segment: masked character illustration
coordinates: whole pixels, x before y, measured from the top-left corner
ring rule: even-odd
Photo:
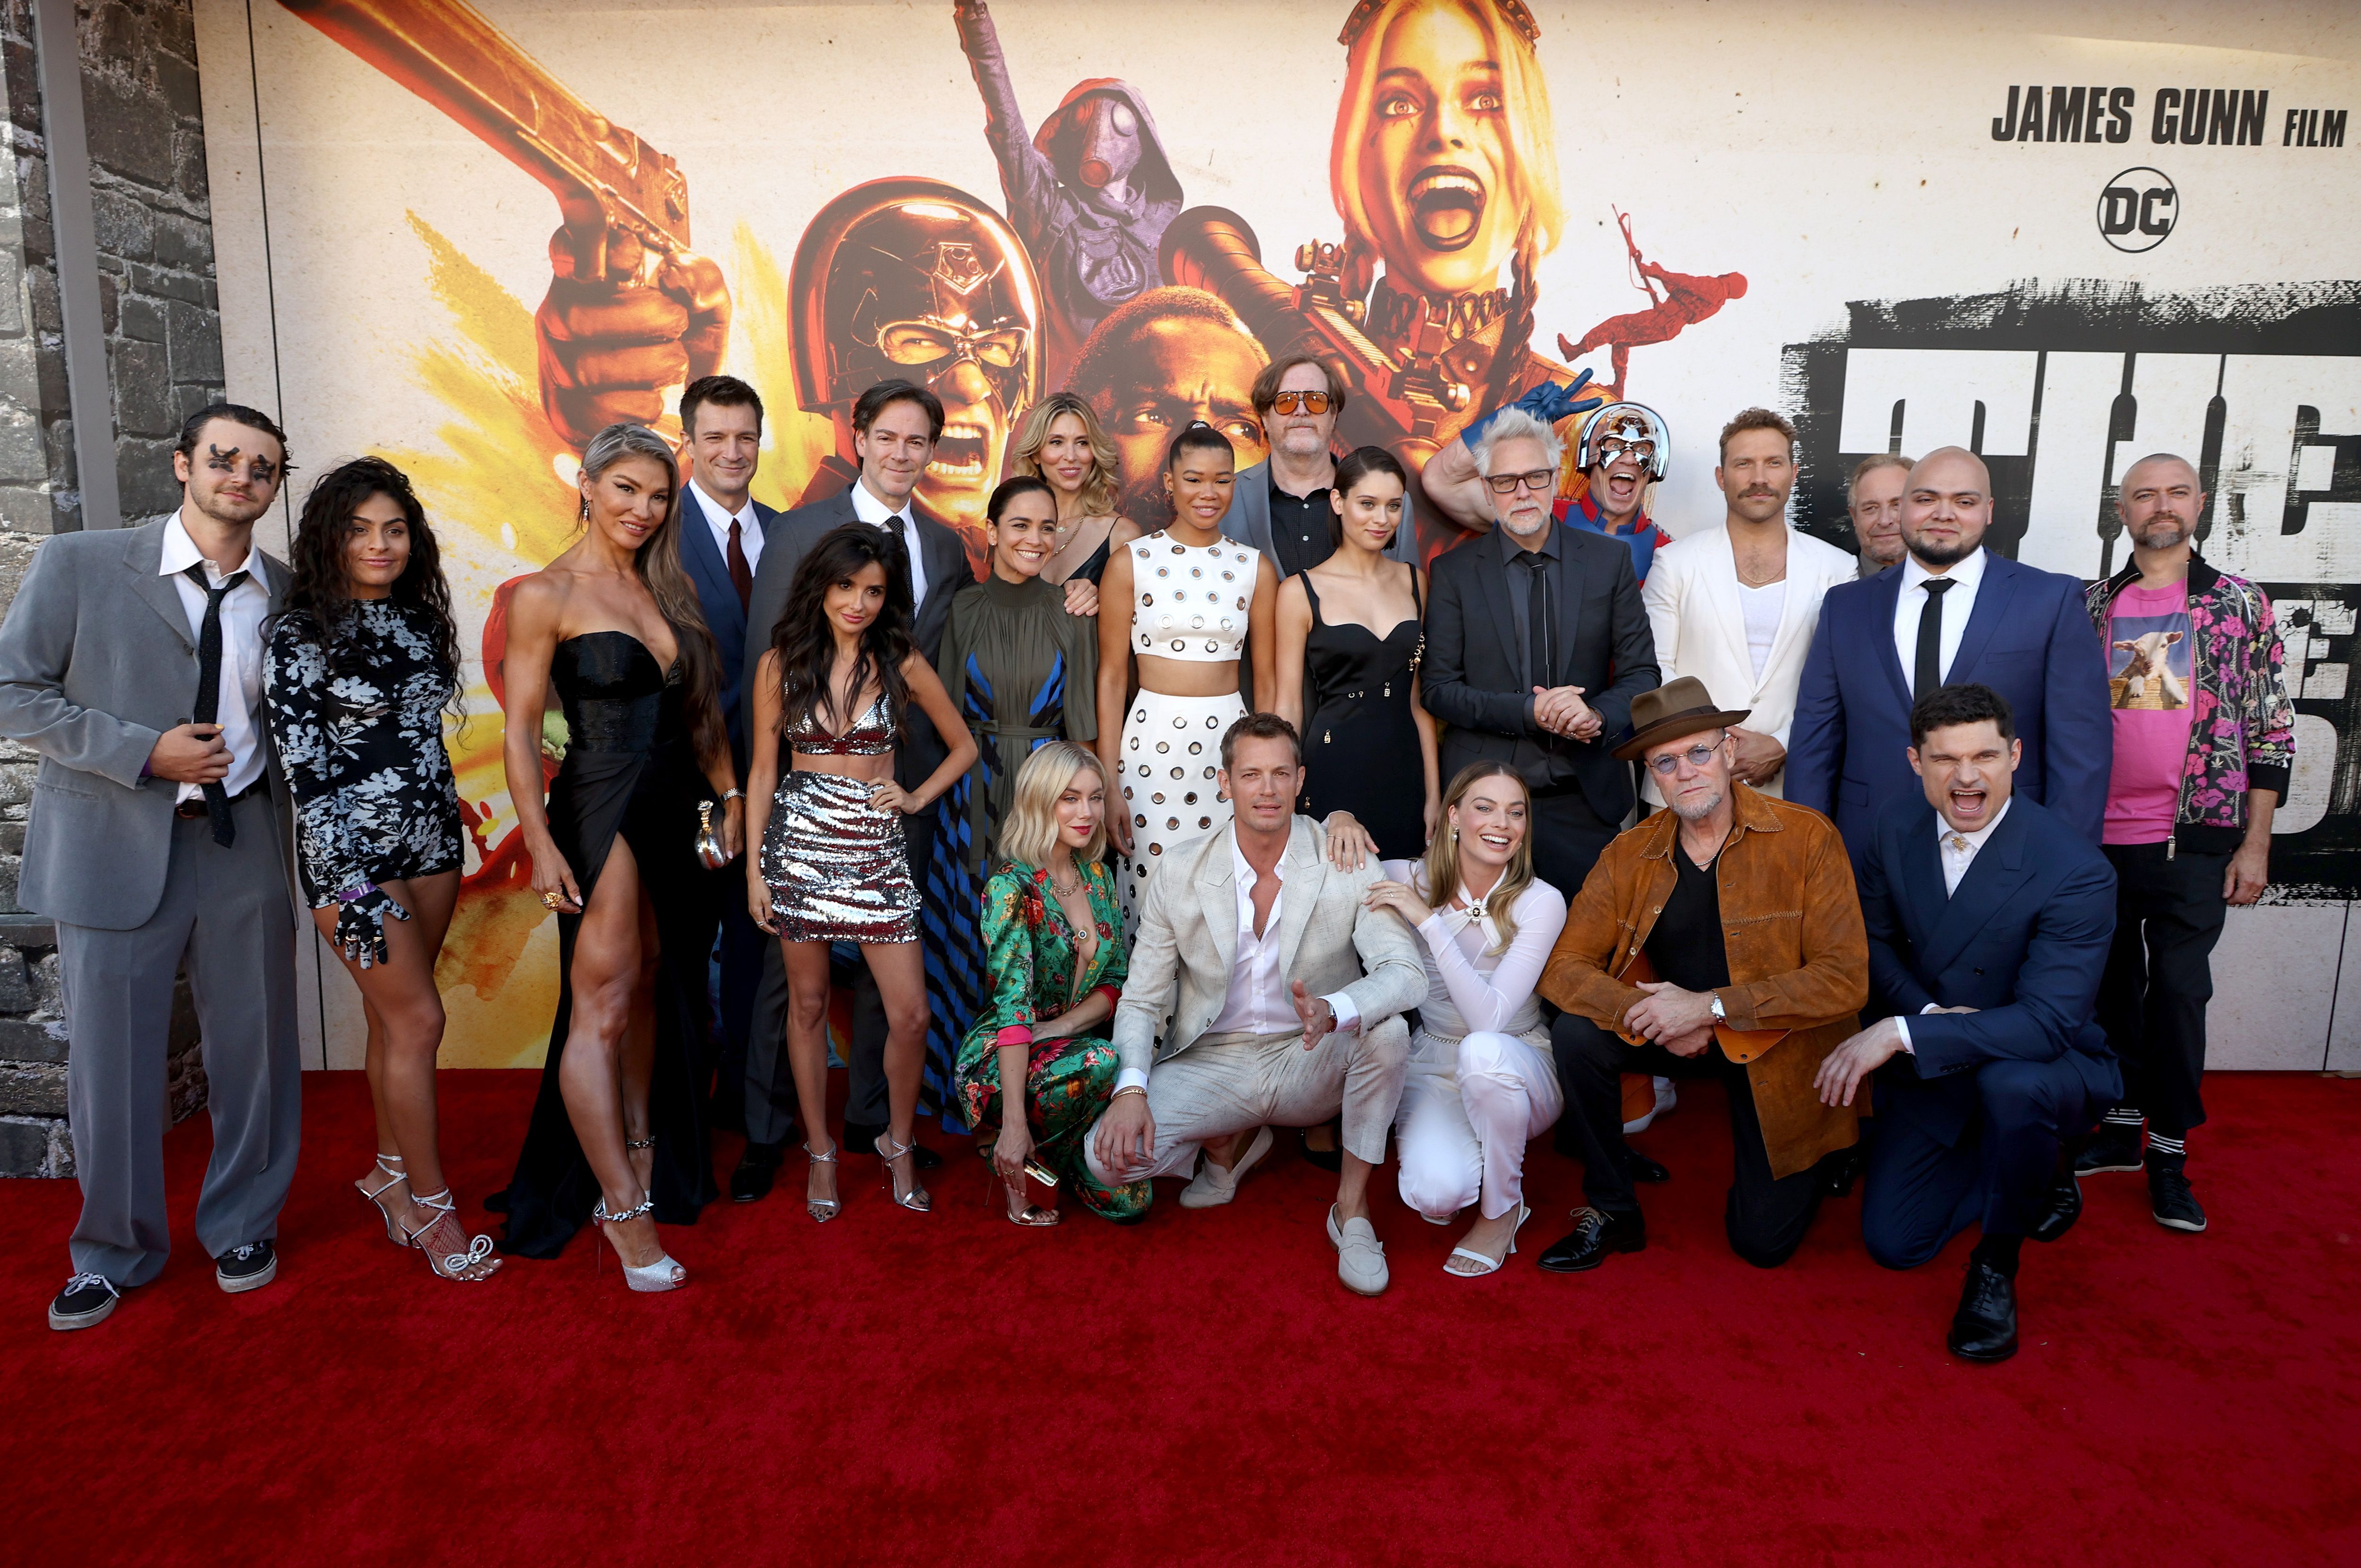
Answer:
[[[804,495],[810,501],[842,489],[853,478],[849,410],[862,390],[891,377],[922,381],[943,401],[946,425],[917,492],[922,506],[980,540],[986,500],[998,480],[1007,433],[1042,390],[1038,287],[1023,247],[1004,219],[978,200],[939,181],[898,177],[867,182],[840,193],[816,214],[798,243],[790,279],[798,401],[807,411],[833,413],[838,424],[839,455],[824,461]]]
[[[992,20],[983,0],[956,0],[953,16],[987,113],[985,136],[998,163],[1008,212],[1042,279],[1049,306],[1047,348],[1054,370],[1062,370],[1093,326],[1113,309],[1160,282],[1157,254],[1165,228],[1181,206],[1182,193],[1145,101],[1134,87],[1115,79],[1091,79],[1074,86],[1030,140]]]
[[[1090,402],[1120,455],[1117,511],[1151,532],[1170,521],[1171,502],[1161,488],[1162,466],[1171,437],[1193,420],[1204,420],[1231,441],[1241,470],[1268,455],[1252,400],[1252,384],[1269,361],[1262,346],[1230,307],[1206,291],[1168,286],[1147,291],[1104,318],[1082,347],[1070,379],[1071,389]]]

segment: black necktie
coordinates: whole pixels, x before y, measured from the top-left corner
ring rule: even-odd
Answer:
[[[1927,598],[1918,624],[1913,698],[1922,698],[1941,686],[1941,596],[1956,585],[1949,577],[1932,576],[1924,583]]]
[[[1548,606],[1548,558],[1536,552],[1525,552],[1523,563],[1529,574],[1528,615],[1530,685],[1554,686],[1554,666],[1551,655],[1550,619]]]
[[[734,589],[741,606],[741,614],[750,609],[752,576],[741,542],[741,522],[734,516],[730,521],[728,533],[727,569]]]
[[[894,570],[897,572],[903,590],[907,595],[914,613],[916,607],[915,581],[910,564],[907,520],[897,512],[884,520],[881,525],[892,542],[890,553],[895,561]]]
[[[199,675],[192,721],[202,726],[217,724],[222,668],[223,637],[220,609],[226,596],[247,579],[244,570],[229,574],[216,589],[210,585],[203,561],[187,567],[185,575],[208,596],[198,641]],[[233,843],[236,830],[229,799],[224,781],[212,781],[202,785],[213,838],[217,844],[226,848]]]

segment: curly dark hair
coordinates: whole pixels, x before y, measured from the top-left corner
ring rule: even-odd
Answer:
[[[292,578],[280,616],[298,617],[312,630],[334,671],[341,671],[339,642],[350,624],[352,603],[348,562],[350,520],[356,509],[374,496],[383,494],[402,510],[411,536],[409,563],[390,587],[390,601],[423,611],[443,666],[453,681],[452,713],[460,712],[460,641],[437,543],[409,477],[391,463],[373,455],[348,460],[326,471],[314,482],[305,500],[291,549]]]
[[[781,674],[783,731],[824,710],[833,721],[826,727],[839,731],[860,717],[846,710],[874,678],[883,687],[890,713],[897,719],[908,698],[901,666],[915,649],[909,574],[893,540],[884,531],[859,521],[839,526],[822,537],[801,562],[770,641]],[[884,608],[862,631],[854,665],[840,694],[829,689],[836,655],[835,634],[824,607],[829,589],[851,580],[872,565],[882,566],[887,577]]]

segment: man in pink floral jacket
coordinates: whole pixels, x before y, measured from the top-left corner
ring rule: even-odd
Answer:
[[[2123,477],[2117,507],[2134,552],[2131,565],[2087,591],[2088,607],[2108,652],[2114,749],[2102,844],[2118,876],[2118,921],[2098,1001],[2099,1020],[2123,1066],[2125,1094],[2076,1161],[2076,1174],[2146,1169],[2155,1219],[2177,1232],[2202,1233],[2208,1223],[2186,1178],[2186,1136],[2205,1119],[2199,1088],[2205,1058],[2205,1009],[2213,991],[2209,961],[2230,905],[2252,905],[2266,888],[2272,814],[2286,795],[2294,754],[2293,713],[2283,678],[2283,649],[2268,600],[2257,586],[2214,568],[2195,554],[2192,540],[2208,501],[2194,466],[2178,455],[2160,454],[2140,459]]]

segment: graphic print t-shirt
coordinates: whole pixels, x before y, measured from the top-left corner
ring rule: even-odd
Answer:
[[[2114,762],[2103,832],[2104,843],[2126,845],[2160,842],[2171,837],[2191,739],[2192,666],[2186,583],[2162,590],[2128,586],[2114,600],[2108,631],[2108,653],[2114,741]]]

